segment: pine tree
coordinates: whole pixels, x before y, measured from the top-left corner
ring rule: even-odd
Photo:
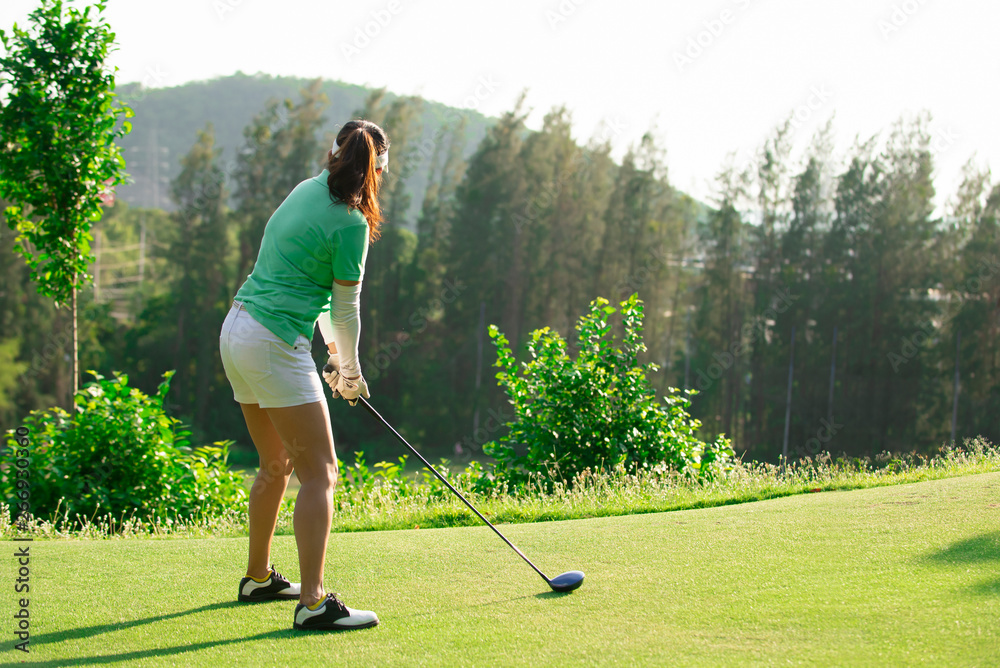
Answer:
[[[420,116],[423,110],[423,100],[418,97],[398,97],[386,104],[384,88],[371,93],[364,106],[355,116],[373,121],[385,130],[391,144],[388,170],[384,173],[380,199],[384,217],[380,240],[369,250],[362,299],[362,317],[366,331],[363,344],[364,358],[374,359],[383,345],[398,345],[407,315],[411,309],[401,303],[403,296],[403,277],[416,249],[417,240],[411,229],[413,225],[407,218],[412,198],[400,173],[403,166],[411,162],[415,143],[421,132]],[[387,370],[381,375],[379,391],[395,397],[399,391],[398,384],[393,381],[394,374]]]
[[[181,161],[182,171],[172,184],[171,195],[178,208],[174,216],[179,235],[169,252],[176,271],[171,292],[176,317],[174,367],[177,371],[171,390],[184,411],[193,411],[195,425],[203,425],[212,391],[226,382],[217,351],[217,335],[230,304],[229,282],[231,277],[224,262],[228,252],[229,220],[225,207],[227,196],[224,173],[219,165],[220,149],[215,147],[213,129],[210,125],[198,134],[198,141]]]
[[[704,273],[695,297],[696,307],[692,335],[693,346],[691,384],[700,394],[693,404],[700,414],[707,433],[732,433],[734,422],[734,400],[740,388],[737,362],[751,342],[745,341],[742,327],[746,305],[747,278],[745,269],[748,258],[748,233],[737,204],[744,195],[744,187],[738,174],[730,167],[722,171],[717,178],[718,190],[718,208],[710,214],[703,233],[705,252]]]
[[[454,213],[451,221],[446,262],[447,274],[461,281],[463,288],[445,308],[443,329],[446,334],[442,344],[450,357],[447,372],[456,397],[469,397],[474,386],[477,355],[477,332],[481,304],[485,304],[485,320],[487,324],[502,323],[502,330],[509,333],[515,350],[519,345],[513,338],[520,329],[520,299],[526,283],[523,254],[524,220],[522,209],[518,207],[522,165],[519,160],[525,133],[524,94],[512,110],[502,115],[492,127],[468,162],[464,179],[456,191]],[[474,408],[463,402],[453,406],[457,425],[472,425]]]
[[[949,295],[954,300],[944,317],[947,321],[941,349],[940,366],[949,371],[953,368],[955,342],[961,332],[960,371],[961,377],[957,440],[982,434],[995,440],[1000,433],[1000,183],[990,186],[990,170],[967,170],[952,215],[969,234],[955,263],[959,280]],[[949,417],[954,390],[949,373],[947,381],[934,383],[940,389],[945,384],[948,388],[938,395],[948,399],[937,403],[935,414]],[[947,441],[951,435],[943,433],[947,421],[940,418],[924,428],[930,432],[937,426],[937,441]]]

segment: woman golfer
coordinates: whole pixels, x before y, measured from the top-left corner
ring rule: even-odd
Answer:
[[[387,167],[389,142],[385,132],[372,122],[357,120],[344,124],[328,157],[327,167],[319,176],[301,182],[278,207],[266,225],[255,266],[235,298],[219,337],[222,362],[261,462],[249,499],[249,557],[246,575],[239,584],[239,601],[298,598],[293,625],[295,629],[350,629],[374,626],[379,622],[374,612],[353,610],[324,589],[323,578],[326,549],[332,521],[333,492],[338,470],[328,409],[310,346],[316,323],[328,347],[332,372],[322,374],[334,394],[355,403],[359,396],[370,397],[358,360],[361,285],[369,243],[378,239],[381,214],[377,198],[383,170]],[[290,583],[270,565],[270,550],[281,500],[293,469],[301,484],[294,511],[294,526],[302,583]]]

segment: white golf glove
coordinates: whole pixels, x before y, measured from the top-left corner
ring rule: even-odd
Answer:
[[[362,396],[367,399],[371,397],[370,396],[367,384],[360,372],[360,364],[354,371],[358,375],[354,378],[347,378],[342,372],[339,376],[336,388],[334,391],[334,396],[339,396],[347,400],[352,407],[357,404],[358,397]]]
[[[333,398],[337,398],[340,396],[337,387],[340,377],[340,369],[339,354],[330,354],[327,362],[322,372],[322,377],[332,390]],[[332,369],[329,371],[326,369]]]

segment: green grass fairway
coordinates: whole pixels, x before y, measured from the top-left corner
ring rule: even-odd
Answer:
[[[7,542],[0,585],[5,593],[0,661],[41,665],[234,666],[362,665],[366,666],[769,665],[996,665],[1000,659],[1000,472],[882,488],[806,495],[718,508],[573,521],[503,526],[502,530],[550,575],[577,568],[588,574],[581,590],[556,595],[486,527],[333,534],[327,560],[327,586],[353,607],[375,609],[383,622],[375,629],[341,633],[302,633],[291,630],[293,601],[241,606],[234,598],[245,563],[246,539],[49,541],[31,543],[31,654],[14,651],[14,544]],[[279,569],[296,580],[298,574],[293,537],[280,537],[273,555]]]

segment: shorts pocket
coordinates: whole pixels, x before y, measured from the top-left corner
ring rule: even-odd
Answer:
[[[249,381],[258,381],[266,378],[271,375],[272,363],[272,352],[270,348],[270,342],[265,339],[252,340],[244,337],[241,341],[229,341],[228,350],[232,363],[239,374]]]
[[[258,369],[259,377],[265,378],[271,375],[272,371],[271,361],[273,352],[272,347],[274,343],[266,339],[261,342],[263,344],[258,365]]]

